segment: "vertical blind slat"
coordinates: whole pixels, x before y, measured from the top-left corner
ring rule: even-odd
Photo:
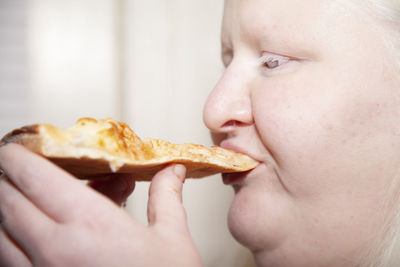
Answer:
[[[29,120],[28,115],[28,93],[26,45],[26,37],[27,33],[26,22],[26,0],[1,0],[0,3],[0,135],[2,136],[8,131],[25,123]]]

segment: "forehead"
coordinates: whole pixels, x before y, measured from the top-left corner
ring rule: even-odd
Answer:
[[[339,3],[341,0],[225,0],[223,31],[223,38],[239,34],[246,39],[251,38],[261,33],[268,34],[269,38],[274,38],[274,34],[285,35],[290,35],[291,38],[309,39],[316,35],[324,34],[328,30],[339,20],[338,13],[341,16],[348,16],[349,10]]]
[[[255,14],[258,18],[258,16],[264,17],[280,15],[292,15],[317,14],[328,10],[337,6],[342,6],[347,2],[352,0],[345,1],[339,0],[225,0],[225,11],[232,11],[238,15],[245,16],[248,18],[254,18]]]

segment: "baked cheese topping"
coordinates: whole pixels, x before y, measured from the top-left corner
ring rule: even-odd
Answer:
[[[122,167],[124,172],[139,172],[147,181],[158,168],[170,163],[178,163],[185,164],[188,169],[188,175],[194,175],[191,177],[202,177],[219,172],[238,172],[250,170],[257,166],[258,162],[245,155],[215,146],[210,148],[195,144],[175,144],[159,139],[153,139],[149,138],[141,140],[131,129],[127,124],[109,118],[103,119],[82,118],[78,120],[74,126],[66,130],[62,130],[50,124],[38,124],[24,127],[14,130],[3,138],[0,144],[12,142],[20,143],[31,150],[52,160],[68,171],[87,176],[93,171],[104,171],[101,166],[105,163],[109,165],[112,172],[119,172]]]

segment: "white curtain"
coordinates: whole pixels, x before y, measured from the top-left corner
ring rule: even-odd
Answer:
[[[4,61],[0,60],[0,87],[3,97],[7,87],[7,98],[0,98],[0,134],[23,124],[41,122],[52,123],[60,127],[69,127],[78,117],[110,117],[127,122],[140,137],[160,138],[179,143],[189,142],[211,145],[208,132],[202,122],[202,105],[222,71],[220,60],[219,37],[222,14],[223,0],[33,0],[0,0],[0,7],[11,6],[21,14],[17,19],[26,22],[20,30],[25,39],[8,40],[13,44],[22,44],[26,52],[9,59],[11,63],[22,58],[22,69],[27,71],[24,76],[11,82],[26,82],[26,87],[4,86]],[[222,185],[220,176],[199,180],[187,180],[184,187],[184,204],[187,210],[190,229],[206,266],[212,267],[253,266],[252,260],[248,252],[234,241],[227,230],[226,216],[233,190]],[[146,224],[147,183],[139,183],[128,203],[127,210],[137,219]],[[0,59],[3,59],[2,48],[4,38],[0,38]],[[0,32],[3,25],[4,13],[0,13]],[[23,3],[16,7],[17,2]]]
[[[27,10],[25,0],[0,0],[0,136],[2,136],[8,131],[23,124],[28,122],[27,114],[29,113],[28,100],[28,95],[27,50],[26,52],[27,44]]]

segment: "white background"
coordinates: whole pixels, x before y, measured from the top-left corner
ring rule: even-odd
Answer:
[[[160,138],[179,143],[189,142],[211,145],[208,132],[202,122],[202,105],[223,70],[220,60],[219,38],[223,4],[222,0],[0,0],[0,136],[14,128],[31,123],[51,123],[63,128],[71,126],[78,117],[110,117],[127,122],[140,137]],[[198,181],[187,180],[184,187],[184,203],[187,210],[191,231],[206,266],[252,266],[250,254],[234,241],[226,228],[226,215],[232,195],[232,190],[222,184],[220,177],[215,176]],[[139,183],[126,208],[137,219],[146,224],[147,183]]]

